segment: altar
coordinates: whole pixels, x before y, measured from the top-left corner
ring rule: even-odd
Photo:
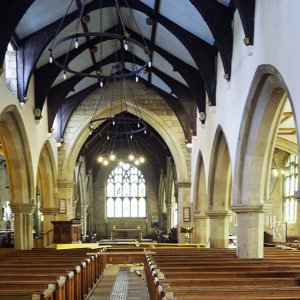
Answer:
[[[112,228],[111,231],[111,240],[115,240],[119,238],[122,239],[136,239],[141,240],[143,239],[143,235],[142,230],[141,228],[117,228]]]

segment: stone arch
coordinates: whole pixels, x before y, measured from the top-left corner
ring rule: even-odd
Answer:
[[[57,167],[55,161],[54,155],[49,141],[46,141],[41,150],[39,159],[38,168],[38,178],[37,178],[39,186],[41,190],[41,207],[44,208],[58,207],[56,191],[57,189]]]
[[[207,201],[206,180],[205,171],[202,154],[199,150],[195,175],[195,179],[193,197],[193,225],[195,228],[193,238],[193,242],[207,245],[209,237],[209,219],[205,212],[207,211],[208,205]]]
[[[55,220],[57,215],[59,214],[59,210],[57,190],[57,167],[55,161],[54,154],[50,142],[46,141],[43,146],[40,153],[38,165],[37,176],[37,184],[40,190],[41,207],[40,209],[44,216],[43,232],[45,233],[52,229],[52,225],[51,220]]]
[[[185,144],[179,142],[178,138],[175,134],[169,127],[164,120],[163,120],[157,115],[148,109],[144,107],[138,107],[141,113],[144,120],[154,128],[161,136],[164,140],[168,146],[172,154],[175,163],[176,169],[176,176],[178,182],[190,182],[190,173],[185,154],[183,150]],[[62,178],[69,180],[72,180],[73,176],[73,171],[77,157],[84,142],[88,137],[90,133],[88,126],[90,119],[86,119],[81,125],[78,129],[78,134],[75,141],[70,148],[66,150],[66,155],[64,156],[70,159],[64,159],[62,167]],[[106,116],[110,114],[111,106],[107,105],[97,116],[99,118]],[[133,103],[127,102],[127,109],[129,113],[136,114]],[[121,101],[114,101],[113,111],[117,111],[121,106]],[[182,131],[183,139],[184,142],[184,135]]]
[[[285,93],[287,94],[294,112],[293,103],[286,85],[280,73],[272,65],[260,65],[255,74],[247,97],[240,129],[237,150],[235,170],[233,196],[234,202],[232,209],[238,213],[237,221],[238,251],[239,257],[263,257],[263,244],[264,212],[268,210],[265,201],[269,194],[269,186],[271,166],[273,153],[276,137],[276,131],[279,125],[281,115],[284,107],[285,99]],[[296,123],[296,115],[294,114]]]
[[[35,207],[35,188],[31,154],[26,132],[23,121],[16,106],[14,105],[9,105],[4,109],[0,115],[0,135],[7,165],[8,177],[9,178],[10,204],[12,210],[14,214],[15,220],[14,224],[15,232],[14,244],[16,249],[31,249],[33,245],[33,239],[32,235],[33,221],[32,213]]]
[[[235,170],[235,181],[233,193],[234,197],[234,204],[245,205],[263,205],[268,193],[268,181],[270,174],[272,154],[275,142],[276,132],[280,119],[285,99],[284,94],[289,93],[283,79],[279,73],[273,66],[267,65],[260,65],[254,76],[247,99],[244,111],[243,120],[240,128],[237,151]],[[291,102],[292,109],[294,111],[291,97],[288,96]],[[296,116],[294,113],[295,119],[296,123]]]
[[[231,164],[227,141],[222,128],[218,125],[216,132],[212,149],[211,158],[209,169],[208,188],[208,209],[206,213],[210,219],[210,246],[214,248],[224,248],[228,247],[229,225],[229,216],[228,209],[231,201],[232,187],[232,179]]]
[[[226,138],[222,129],[219,125],[216,132],[212,149],[211,158],[209,169],[208,190],[208,210],[216,211],[219,210],[227,211],[230,204],[231,198],[232,185],[231,166],[230,157]]]
[[[203,213],[207,210],[208,206],[207,200],[206,181],[205,171],[202,154],[199,150],[195,175],[194,191],[193,196],[193,210],[194,214]]]

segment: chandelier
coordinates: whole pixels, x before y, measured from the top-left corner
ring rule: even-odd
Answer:
[[[91,135],[106,137],[99,150],[97,161],[106,166],[112,161],[124,162],[129,161],[137,165],[145,162],[145,158],[141,153],[138,143],[140,134],[147,134],[147,125],[144,121],[134,97],[134,93],[127,82],[139,82],[139,74],[148,72],[151,67],[151,53],[134,17],[134,13],[126,1],[113,0],[113,7],[103,7],[102,0],[94,1],[87,3],[87,0],[71,0],[49,47],[49,62],[56,65],[62,71],[62,78],[66,81],[69,77],[76,76],[96,80],[101,90],[99,100],[88,126]],[[100,106],[104,99],[108,99],[110,92],[110,115],[98,117]],[[83,71],[80,67],[83,54],[91,56],[93,64]],[[77,4],[79,14],[76,20],[69,25],[68,20]],[[140,41],[133,39],[126,26],[126,22],[131,25],[132,30],[140,35]],[[110,22],[115,18],[115,27],[107,28],[108,18],[107,14],[109,8]],[[139,59],[139,64],[134,54],[136,50],[143,53],[143,59]],[[121,101],[120,109],[117,113],[114,109],[114,101]],[[114,55],[114,61],[107,61],[107,57]],[[106,42],[110,45],[109,50],[103,46]],[[129,102],[133,113],[129,113],[128,108]],[[64,31],[69,33],[63,35]]]
[[[116,19],[115,31],[110,30],[104,31],[104,18],[102,0],[100,0],[98,9],[99,15],[95,17],[96,21],[91,19],[87,11],[88,10],[86,0],[79,0],[80,6],[79,13],[73,28],[69,29],[72,33],[61,37],[59,33],[68,25],[68,16],[71,12],[71,8],[75,5],[76,0],[71,0],[52,41],[49,48],[49,62],[55,64],[63,73],[63,79],[67,79],[69,74],[92,78],[96,78],[99,82],[100,86],[103,87],[105,81],[111,77],[118,78],[135,76],[137,82],[140,73],[147,68],[151,68],[151,53],[134,17],[132,10],[128,4],[127,0],[121,1],[128,10],[131,19],[130,23],[134,24],[137,32],[141,37],[142,43],[132,38],[125,26],[124,18],[121,12],[121,8],[118,0],[114,1],[114,15]],[[105,73],[103,70],[103,41],[113,40],[118,42],[126,52],[131,52],[134,68],[125,74],[113,73]],[[86,71],[80,70],[75,60],[80,60],[80,54],[88,50],[93,55],[94,61],[94,65]],[[146,60],[142,65],[138,65],[135,60],[133,53],[134,46],[142,49],[147,56]],[[63,48],[68,50],[64,55],[60,55]],[[91,23],[91,32],[88,24]],[[98,43],[101,51],[98,51]],[[99,52],[99,56],[97,56],[97,52]]]
[[[107,80],[105,86],[101,90],[101,94],[96,108],[89,124],[90,135],[98,136],[104,138],[104,141],[99,148],[98,153],[97,161],[105,166],[106,166],[113,161],[117,161],[121,164],[124,162],[131,162],[137,165],[144,163],[145,159],[141,152],[139,145],[139,136],[147,134],[148,128],[147,124],[143,119],[135,98],[134,93],[129,81],[125,76],[118,79],[114,77]],[[110,104],[110,112],[109,116],[96,118],[96,113],[100,110],[99,106],[105,99],[111,99]],[[116,100],[120,103],[117,108],[119,113],[116,113],[116,109],[114,103]],[[129,105],[131,105],[133,113],[129,113],[128,108]],[[121,68],[119,64],[117,68]],[[124,71],[120,70],[120,74]]]

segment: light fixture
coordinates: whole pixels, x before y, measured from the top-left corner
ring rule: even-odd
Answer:
[[[133,89],[129,86],[128,81],[139,82],[139,77],[145,70],[150,71],[152,61],[151,52],[134,17],[134,12],[130,7],[127,0],[122,1],[116,0],[112,1],[113,5],[109,10],[115,15],[116,25],[113,29],[104,31],[107,5],[104,1],[95,2],[94,10],[89,14],[89,1],[77,1],[79,14],[72,24],[67,24],[69,15],[73,14],[72,9],[74,0],[70,0],[68,7],[56,31],[54,38],[49,47],[49,62],[55,64],[62,72],[63,79],[67,80],[74,76],[97,79],[99,86],[100,94],[99,101],[89,123],[89,128],[91,139],[98,135],[102,135],[104,141],[99,149],[97,161],[101,164],[107,166],[111,162],[123,162],[130,161],[139,165],[146,161],[139,148],[138,141],[139,134],[147,134],[147,125],[143,119],[135,99]],[[111,100],[110,107],[114,108],[114,101],[121,101],[120,110],[110,109],[109,115],[99,117],[100,113],[100,102]],[[103,44],[106,40],[110,42],[112,56],[115,60],[103,63],[107,57],[103,57]],[[83,65],[79,62],[85,54],[92,58],[93,65],[86,70],[78,69]],[[128,28],[141,35],[140,41],[133,39]],[[144,52],[144,58],[140,59],[137,65],[135,51]],[[64,56],[60,56],[62,49],[68,49]],[[128,110],[128,103],[132,109],[132,114]],[[64,31],[65,26],[69,28],[68,32]],[[67,32],[63,37],[62,32]],[[122,14],[126,14],[126,19]]]
[[[132,55],[132,64],[136,67],[125,74],[126,77],[136,76],[138,81],[138,74],[144,70],[147,66],[151,66],[151,52],[142,34],[134,17],[134,13],[129,5],[127,0],[121,2],[118,0],[114,0],[114,6],[115,14],[120,26],[116,26],[115,32],[109,30],[104,32],[103,27],[103,9],[105,8],[104,1],[99,1],[99,8],[94,11],[99,11],[99,15],[95,16],[95,20],[91,21],[91,16],[87,14],[88,10],[88,6],[87,1],[79,1],[79,6],[77,20],[75,20],[73,27],[68,23],[68,17],[71,13],[72,5],[73,0],[70,0],[68,7],[56,31],[56,33],[49,47],[49,62],[54,64],[63,71],[63,78],[67,79],[67,73],[84,77],[97,78],[99,82],[112,77],[120,78],[120,74],[116,73],[112,74],[105,74],[96,70],[102,67],[102,43],[107,40],[116,41],[116,44],[122,44],[123,49]],[[83,58],[78,55],[86,50],[86,41],[89,41],[88,49],[93,57],[94,63],[94,70],[85,71],[76,68],[82,64],[75,61]],[[126,14],[126,19],[131,18],[127,23],[132,25],[136,28],[132,29],[142,36],[141,42],[132,38],[126,27],[122,13],[121,7],[127,8],[130,14]],[[142,65],[137,65],[132,51],[136,47],[142,49],[147,57]],[[63,36],[59,35],[67,25],[70,29],[71,34]],[[62,47],[68,50],[63,59],[60,56]],[[84,22],[84,26],[80,25]]]

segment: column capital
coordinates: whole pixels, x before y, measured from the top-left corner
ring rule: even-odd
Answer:
[[[193,213],[193,219],[196,220],[202,220],[209,219],[208,215],[206,213],[200,212],[202,213]]]
[[[36,207],[36,204],[28,203],[11,203],[9,204],[11,209],[14,214],[19,213],[29,213],[27,214],[33,213]]]
[[[211,218],[222,218],[229,217],[230,215],[230,213],[226,210],[209,210],[205,212],[206,215]]]
[[[179,188],[191,188],[191,182],[182,182],[176,181],[175,184],[176,187]]]
[[[73,181],[65,180],[58,180],[57,183],[57,187],[60,188],[73,188],[74,183]]]
[[[271,205],[269,204],[259,204],[255,205],[247,204],[235,204],[230,207],[230,208],[233,212],[238,213],[250,213],[254,212],[259,213],[264,213],[270,211],[271,207]]]

